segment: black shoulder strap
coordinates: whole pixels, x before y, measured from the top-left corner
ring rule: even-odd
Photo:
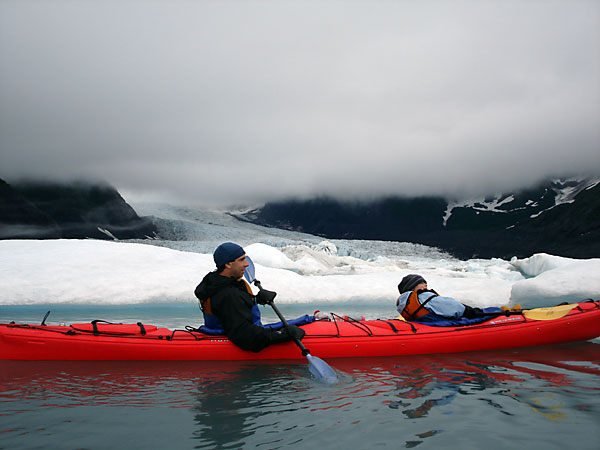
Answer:
[[[427,303],[432,299],[438,296],[439,296],[435,291],[431,290],[423,291],[424,292],[431,292],[434,294],[431,296],[421,304],[420,305],[417,309],[411,316],[412,317],[414,317],[420,310],[424,308]],[[417,294],[417,301],[418,299],[418,292]]]

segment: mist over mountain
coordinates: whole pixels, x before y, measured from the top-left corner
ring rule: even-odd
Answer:
[[[298,232],[329,239],[356,239],[415,243],[437,248],[462,259],[528,257],[538,252],[575,258],[600,257],[600,179],[565,179],[548,181],[526,190],[483,198],[460,201],[450,201],[441,197],[388,197],[370,201],[344,201],[330,197],[272,202],[244,213],[231,213],[231,219],[271,228]],[[173,240],[194,240],[203,229],[195,222],[195,234],[168,216],[140,217],[115,188],[104,184],[88,183],[22,182],[10,185],[0,179],[0,239],[55,239],[59,238],[134,239],[159,238]],[[224,228],[222,240],[233,240]]]
[[[238,215],[240,219],[258,224],[313,234],[332,239],[371,239],[417,243],[440,248],[460,258],[509,258],[516,256],[521,258],[544,252],[574,258],[600,257],[600,179],[571,179],[566,180],[551,180],[526,190],[466,201],[453,202],[440,197],[418,197],[414,198],[390,197],[368,202],[341,201],[330,197],[323,197],[306,200],[291,200],[267,203],[263,207]]]
[[[80,182],[71,184],[41,181],[22,182],[11,185],[0,179],[0,239],[55,239],[59,238],[78,239],[90,238],[101,239],[125,239],[155,237],[157,229],[149,219],[139,217],[131,206],[127,204],[115,188],[104,184]]]

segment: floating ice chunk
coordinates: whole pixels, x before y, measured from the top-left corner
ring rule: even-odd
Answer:
[[[9,240],[0,242],[0,304],[9,305],[47,304],[81,304],[100,305],[183,302],[195,302],[194,289],[205,274],[215,268],[212,256],[141,244],[94,240]]]
[[[274,268],[297,270],[298,266],[295,262],[286,256],[280,249],[261,243],[255,243],[245,247],[245,251],[250,257],[254,263],[264,266]]]
[[[511,259],[511,265],[525,276],[528,277],[536,277],[544,272],[569,265],[576,261],[574,259],[556,256],[543,253],[536,254],[531,257],[520,260],[516,258]]]
[[[570,303],[593,298],[600,299],[600,259],[577,260],[544,254],[537,254],[529,258],[521,260],[512,258],[511,264],[528,278],[517,282],[511,288],[511,302],[520,304],[526,308],[552,306],[565,301]]]

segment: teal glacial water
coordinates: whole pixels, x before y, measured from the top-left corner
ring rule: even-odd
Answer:
[[[519,448],[542,449],[598,449],[600,440],[600,342],[592,342],[515,350],[395,358],[337,359],[327,360],[341,378],[337,385],[323,385],[311,378],[305,363],[171,362],[0,362],[0,449],[312,449],[327,448],[370,449],[383,448],[480,449]],[[188,312],[177,310],[171,316],[156,306],[152,322],[175,321]],[[8,311],[17,316],[26,317],[33,311],[24,308]],[[136,311],[115,309],[111,313],[128,317]]]

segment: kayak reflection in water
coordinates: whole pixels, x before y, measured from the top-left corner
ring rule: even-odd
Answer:
[[[420,275],[416,274],[409,274],[404,277],[399,284],[398,288],[400,295],[396,302],[396,306],[398,311],[405,320],[412,321],[421,322],[425,323],[451,320],[470,319],[482,319],[485,317],[482,309],[472,307],[465,305],[451,297],[445,297],[441,296],[435,291],[428,288],[426,280]]]
[[[217,269],[207,274],[196,288],[194,293],[200,302],[204,317],[204,325],[200,327],[200,331],[210,334],[225,335],[235,344],[242,349],[258,352],[271,344],[304,338],[305,331],[294,325],[284,328],[280,325],[272,327],[268,325],[263,326],[260,320],[260,312],[257,303],[266,304],[273,300],[275,294],[264,290],[255,296],[250,287],[242,277],[248,264],[244,248],[232,242],[226,242],[218,246],[213,255]]]

